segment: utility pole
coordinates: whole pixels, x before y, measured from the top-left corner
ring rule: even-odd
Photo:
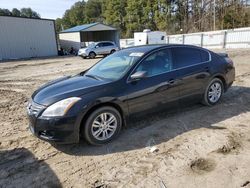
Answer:
[[[213,23],[214,21],[213,25],[214,23],[213,27],[214,29],[213,30],[217,29],[216,28],[216,22],[215,24],[216,20],[215,21],[216,17],[216,14],[215,16],[216,12],[216,8],[215,10],[216,2],[215,0],[214,0],[213,5],[214,3],[213,14]]]

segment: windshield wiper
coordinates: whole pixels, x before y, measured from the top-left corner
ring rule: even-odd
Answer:
[[[93,78],[97,80],[103,80],[101,78],[95,75],[92,75],[88,74],[84,76],[88,77]]]

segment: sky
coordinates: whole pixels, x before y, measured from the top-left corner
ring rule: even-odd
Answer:
[[[80,1],[78,0],[0,0],[0,8],[4,8],[12,10],[14,8],[19,8],[17,9],[26,8],[30,8],[39,13],[42,18],[47,18],[52,19],[61,18],[66,10],[70,8],[75,2]]]

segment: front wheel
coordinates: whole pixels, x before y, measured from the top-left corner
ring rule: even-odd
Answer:
[[[219,99],[220,101],[222,95],[224,92],[223,82],[219,79],[218,78],[214,78],[208,85],[206,89],[205,93],[203,97],[203,104],[207,105],[208,106],[212,106],[219,102]]]
[[[89,58],[94,59],[96,56],[97,55],[93,52],[90,52],[89,54]]]
[[[116,52],[116,50],[112,49],[114,50],[111,50],[110,54],[112,54]]]
[[[110,141],[116,137],[119,133],[121,129],[122,125],[122,119],[120,114],[115,108],[106,106],[108,107],[102,107],[92,112],[89,117],[88,117],[83,129],[82,128],[82,133],[88,143],[95,145],[99,145],[104,144]]]

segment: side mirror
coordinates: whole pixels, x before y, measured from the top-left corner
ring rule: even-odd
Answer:
[[[135,81],[140,80],[146,77],[147,72],[145,71],[138,71],[136,72],[130,76],[131,80],[131,81]]]
[[[96,47],[95,45],[95,48],[99,48],[98,44]]]

